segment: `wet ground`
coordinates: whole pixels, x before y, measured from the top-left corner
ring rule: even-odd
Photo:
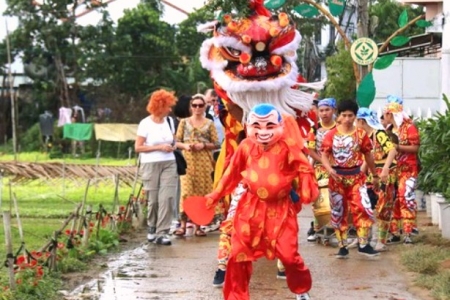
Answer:
[[[99,299],[103,300],[146,299],[222,300],[221,290],[212,286],[216,263],[215,259],[218,239],[218,233],[214,232],[205,237],[189,237],[181,239],[174,239],[172,246],[159,246],[144,242],[132,249],[110,258],[107,263],[108,269],[93,280],[75,289],[67,299]],[[311,298],[317,300],[333,299],[337,300],[374,299],[405,300],[425,300],[408,287],[408,277],[397,263],[397,259],[403,245],[397,245],[395,251],[385,252],[379,258],[369,259],[358,254],[356,249],[350,249],[350,259],[342,260],[335,259],[336,248],[306,241],[306,233],[313,216],[308,206],[299,216],[301,228],[300,234],[300,251],[312,273],[313,279],[313,287],[310,293]],[[272,299],[295,299],[284,281],[276,279],[276,262],[262,259],[254,264],[254,271],[251,283],[251,299],[259,300]],[[145,241],[145,233],[141,238]]]

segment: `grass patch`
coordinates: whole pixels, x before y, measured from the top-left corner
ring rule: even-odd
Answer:
[[[450,257],[450,253],[449,249],[428,245],[414,245],[414,248],[409,251],[402,252],[401,259],[402,263],[406,266],[408,270],[414,272],[427,275],[434,275],[438,273],[440,268],[440,264],[445,258]]]
[[[17,202],[24,235],[25,245],[28,251],[38,250],[45,245],[54,231],[60,229],[64,221],[79,203],[83,200],[86,187],[86,183],[80,184],[69,183],[64,192],[66,196],[62,197],[63,192],[61,186],[56,186],[40,181],[35,181],[22,185],[11,185],[11,192],[16,195]],[[111,212],[113,206],[114,192],[113,178],[109,182],[101,182],[96,185],[89,188],[86,199],[86,205],[91,205],[94,212],[98,211],[99,206],[101,203],[108,212]],[[9,183],[8,178],[3,178],[3,185],[1,199],[2,200],[1,207],[2,211],[10,210],[12,217],[11,223],[12,227],[13,251],[15,252],[20,248],[21,242],[18,223],[15,213],[14,204],[10,198]],[[131,187],[123,186],[119,186],[119,205],[125,205],[132,191]],[[66,264],[63,271],[75,271],[83,268],[82,265]],[[0,214],[0,241],[5,242],[2,214]],[[6,251],[4,245],[0,249],[0,260],[3,261],[6,257]],[[6,269],[2,268],[0,271],[0,277],[4,277]]]
[[[435,299],[440,300],[446,300],[450,299],[450,270],[447,270],[443,272],[436,278],[434,286],[432,290],[432,295]]]
[[[428,290],[432,290],[436,282],[439,275],[431,275],[433,276],[421,274],[419,275],[418,275],[414,282],[418,286],[424,288]]]
[[[415,242],[417,243],[435,246],[444,247],[450,248],[450,240],[443,238],[441,233],[439,232],[431,232],[423,235],[419,235],[415,237]]]
[[[82,202],[84,198],[87,181],[78,183],[66,182],[64,189],[61,182],[58,186],[50,185],[48,183],[36,180],[23,185],[11,185],[11,193],[16,195],[17,202],[19,209],[19,213],[22,218],[66,218],[73,210],[77,204]],[[86,198],[86,205],[92,205],[94,211],[101,203],[108,212],[112,209],[114,196],[114,186],[112,178],[110,180],[100,182],[89,186]],[[7,178],[5,178],[2,193],[2,210],[10,210],[14,213],[14,205],[10,196],[10,192]],[[119,186],[119,203],[123,205],[127,202],[132,189],[126,186]]]
[[[13,185],[11,190],[16,196],[19,213],[23,227],[25,241],[28,246],[34,250],[38,246],[42,246],[53,231],[59,229],[63,222],[79,203],[83,201],[86,186],[70,184],[65,190],[64,197],[62,196],[63,192],[61,187],[57,187],[43,183],[39,181],[35,181],[19,186]],[[114,191],[114,186],[111,178],[111,182],[102,182],[95,186],[91,186],[88,191],[86,199],[86,205],[91,205],[94,212],[97,211],[100,204],[110,213],[113,207]],[[1,208],[3,211],[10,210],[12,215],[12,230],[14,246],[16,250],[20,245],[20,240],[17,220],[15,216],[15,208],[9,194],[8,180],[4,179],[4,187],[2,193],[2,201]],[[133,192],[130,187],[123,186],[119,188],[119,205],[125,205],[128,201],[129,195]],[[5,257],[4,247],[0,247],[0,260]],[[4,230],[0,230],[0,240],[4,242]]]
[[[37,162],[41,163],[50,162],[56,163],[57,162],[62,163],[64,162],[68,164],[90,164],[94,165],[97,164],[97,159],[95,158],[85,156],[85,157],[74,158],[72,155],[67,155],[63,158],[53,159],[50,158],[48,153],[40,152],[27,152],[23,153],[17,153],[17,161],[22,162]],[[135,165],[136,158],[132,155],[131,159],[118,159],[106,157],[99,157],[98,163],[102,165],[117,166],[122,166]],[[6,162],[14,160],[14,155],[11,153],[0,153],[0,162],[4,161]]]
[[[444,239],[436,226],[425,226],[420,235],[414,238],[415,243],[413,247],[403,249],[400,258],[401,263],[406,267],[408,271],[414,272],[417,274],[414,281],[415,285],[430,291],[430,296],[437,300],[450,300],[450,240]],[[421,213],[418,217],[418,224],[428,224],[428,219]]]
[[[94,213],[98,211],[101,204],[108,213],[112,212],[115,186],[113,178],[103,179],[95,182],[92,180],[86,194],[87,180],[80,179],[76,181],[57,179],[48,181],[42,180],[35,180],[23,184],[11,182],[9,177],[0,177],[0,210],[5,211],[11,211],[13,249],[14,255],[22,244],[12,196],[16,198],[23,231],[25,246],[28,251],[37,251],[48,242],[54,231],[60,229],[66,219],[79,203],[86,197],[86,205],[91,205]],[[69,250],[67,255],[59,261],[57,273],[45,275],[43,282],[36,286],[32,283],[22,285],[23,290],[18,291],[14,296],[7,291],[3,291],[0,285],[0,299],[60,299],[56,292],[61,286],[60,278],[58,274],[85,270],[88,266],[88,262],[92,255],[105,253],[118,245],[117,233],[106,230],[100,230],[100,235],[98,239],[91,239],[88,248],[78,253],[78,248]],[[19,162],[64,162],[68,164],[96,164],[97,160],[93,158],[76,158],[50,159],[47,153],[37,152],[18,154]],[[110,158],[102,158],[98,161],[101,165],[120,166],[134,165],[134,158],[130,160],[121,160]],[[118,205],[115,212],[120,206],[126,204],[132,191],[131,187],[120,185],[118,191]],[[4,244],[5,234],[2,216],[0,212],[0,239]],[[6,268],[0,268],[0,283],[7,283]],[[0,154],[0,161],[12,161],[14,158],[12,154]],[[7,257],[4,245],[0,250],[0,262]],[[68,238],[63,234],[58,242],[66,243]],[[65,228],[70,228],[70,224]]]

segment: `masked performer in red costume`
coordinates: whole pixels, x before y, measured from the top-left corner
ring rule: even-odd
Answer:
[[[358,237],[358,253],[368,256],[374,256],[379,255],[368,242],[369,231],[374,221],[372,206],[365,185],[366,175],[361,169],[364,159],[373,177],[374,185],[378,188],[379,178],[376,172],[372,152],[372,144],[366,132],[354,126],[358,107],[356,102],[349,100],[340,102],[337,109],[340,122],[337,126],[326,134],[322,144],[322,163],[330,175],[329,186],[331,197],[331,208],[332,212],[331,223],[334,228],[340,249],[335,257],[340,258],[347,258],[349,253],[347,248],[348,212],[350,208],[353,219],[353,223],[356,228]]]
[[[314,176],[314,171],[299,146],[294,139],[283,135],[284,123],[280,114],[273,105],[266,104],[259,104],[250,111],[247,121],[247,138],[241,142],[233,156],[228,167],[213,193],[206,196],[207,200],[206,205],[208,209],[212,209],[222,197],[231,193],[241,181],[246,188],[237,206],[233,224],[234,229],[231,236],[231,252],[228,263],[224,288],[224,299],[229,300],[244,300],[249,299],[249,283],[252,272],[252,262],[263,256],[271,260],[278,257],[284,265],[289,289],[296,294],[298,299],[309,299],[306,293],[310,290],[312,282],[310,273],[298,251],[298,234],[297,214],[301,209],[301,205],[310,203],[318,197],[318,189]],[[300,196],[300,201],[294,202],[293,185],[295,193]]]
[[[375,250],[380,252],[387,251],[386,242],[394,204],[395,187],[396,179],[396,171],[395,154],[396,156],[395,144],[391,141],[389,136],[379,121],[375,112],[368,108],[363,107],[358,110],[357,117],[357,126],[365,131],[369,136],[373,143],[373,155],[377,173],[380,177],[382,184],[380,189],[376,192],[378,199],[375,208],[378,221],[378,238]],[[372,184],[372,177],[369,175],[366,182]],[[365,171],[365,166],[362,167]]]
[[[238,145],[238,136],[244,129],[243,124],[252,107],[262,102],[272,104],[282,114],[286,136],[294,139],[299,147],[304,150],[304,139],[312,126],[308,119],[315,119],[314,114],[310,113],[314,94],[303,92],[301,88],[319,90],[323,87],[323,83],[306,83],[298,73],[298,69],[296,65],[297,53],[301,40],[301,34],[295,29],[295,25],[284,12],[272,13],[264,7],[264,0],[249,0],[247,5],[242,1],[229,1],[241,5],[242,10],[235,6],[237,12],[248,11],[248,15],[228,13],[219,19],[199,27],[202,32],[212,31],[214,36],[204,41],[200,51],[200,60],[203,67],[209,71],[214,83],[215,90],[222,100],[224,105],[222,120],[225,127],[225,139],[215,168],[215,187],[220,179]],[[222,286],[230,247],[229,237],[233,228],[232,218],[233,210],[221,226],[221,232],[218,255],[219,264],[214,281],[214,286]],[[234,198],[238,201],[243,188],[236,190]],[[225,215],[229,207],[229,200],[225,197]]]
[[[398,136],[399,142],[397,146],[397,175],[398,185],[397,198],[394,208],[394,214],[390,229],[392,236],[387,243],[401,242],[399,231],[399,222],[402,221],[404,237],[403,244],[412,244],[411,234],[415,225],[417,209],[417,204],[415,198],[415,194],[416,180],[419,172],[417,155],[420,144],[420,140],[419,133],[416,127],[408,116],[403,110],[403,106],[396,102],[391,102],[386,105],[383,112],[384,119],[392,126],[392,132]]]

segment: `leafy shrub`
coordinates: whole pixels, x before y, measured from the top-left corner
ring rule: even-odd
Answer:
[[[36,123],[28,129],[20,138],[19,145],[20,143],[20,151],[23,152],[38,151],[42,149],[43,143],[40,130],[40,126],[39,123]]]
[[[62,259],[62,260],[58,262],[57,267],[59,272],[64,273],[77,272],[82,271],[87,269],[87,264],[74,257],[66,257]]]
[[[450,104],[446,95],[442,95],[447,107],[445,114],[436,113],[434,118],[419,122],[419,128],[421,140],[421,146],[419,150],[419,156],[421,163],[421,171],[418,178],[418,187],[425,192],[438,192],[443,194],[446,199],[450,199],[450,182],[447,175],[450,174],[450,164],[444,162],[450,161]]]

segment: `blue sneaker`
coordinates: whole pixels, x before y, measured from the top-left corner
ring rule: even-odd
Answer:
[[[369,244],[367,244],[363,247],[358,246],[358,254],[364,255],[368,257],[374,257],[380,255],[380,253],[378,251],[374,250],[372,246]]]
[[[221,269],[217,269],[217,270],[214,277],[213,282],[213,286],[216,287],[222,287],[224,283],[225,277],[225,275],[226,271]]]
[[[347,247],[340,247],[338,253],[334,256],[339,259],[344,259],[348,258],[349,253],[349,249],[348,251]]]

